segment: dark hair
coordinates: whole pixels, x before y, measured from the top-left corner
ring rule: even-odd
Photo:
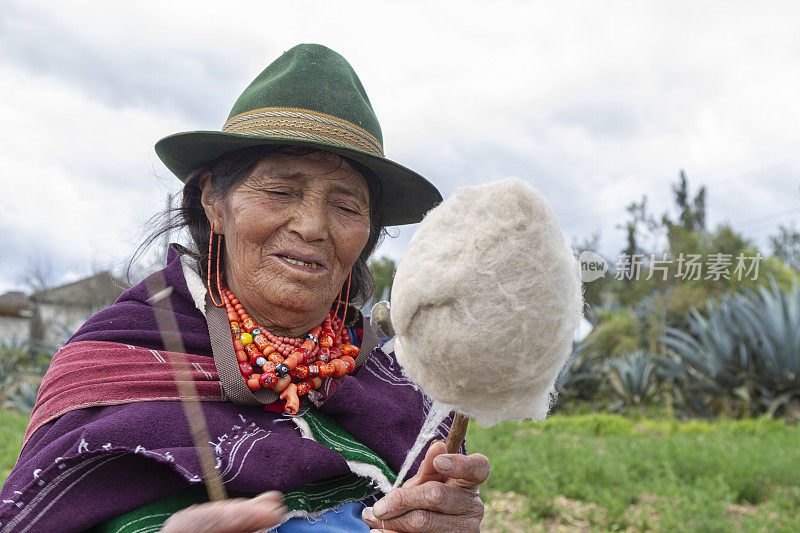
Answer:
[[[261,159],[273,153],[282,153],[294,155],[309,155],[323,151],[318,149],[281,145],[275,146],[266,145],[239,149],[224,154],[210,163],[191,172],[187,178],[182,192],[177,193],[173,198],[181,197],[180,205],[168,208],[150,220],[156,227],[146,238],[135,254],[132,262],[147,248],[163,236],[184,228],[188,229],[194,246],[190,252],[197,262],[197,269],[203,279],[207,277],[210,229],[210,225],[201,202],[200,176],[210,171],[212,193],[222,200],[251,173]],[[368,266],[369,258],[386,232],[377,209],[381,193],[378,181],[370,170],[362,164],[348,158],[342,157],[352,168],[363,176],[368,186],[370,199],[370,233],[367,243],[353,266],[349,300],[356,305],[364,305],[374,293],[376,283]],[[216,258],[212,257],[212,271],[216,269]],[[224,272],[224,262],[219,269]]]

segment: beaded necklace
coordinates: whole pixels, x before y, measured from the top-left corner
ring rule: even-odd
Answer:
[[[212,261],[214,246],[214,224],[212,221],[209,237],[207,286],[212,303],[217,307],[225,307],[230,327],[234,349],[241,373],[249,389],[255,391],[264,388],[272,388],[285,402],[284,412],[293,416],[299,409],[300,397],[321,387],[323,380],[351,373],[355,370],[355,359],[360,349],[353,345],[350,337],[344,327],[349,299],[352,271],[348,276],[343,318],[339,320],[338,311],[342,296],[340,291],[335,310],[330,310],[323,323],[312,330],[305,339],[275,336],[263,327],[258,326],[246,312],[237,297],[223,284],[220,269],[220,256],[222,235],[217,235],[216,258],[216,286],[221,302],[217,304],[211,287]]]
[[[355,370],[355,359],[360,349],[353,345],[342,321],[332,308],[321,325],[315,328],[303,339],[276,336],[254,322],[244,309],[241,303],[227,287],[221,287],[219,293],[226,309],[235,351],[240,370],[250,390],[269,388],[280,394],[280,398],[286,401],[285,412],[293,415],[299,410],[300,396],[306,395],[310,390],[319,388],[325,378],[340,377]]]

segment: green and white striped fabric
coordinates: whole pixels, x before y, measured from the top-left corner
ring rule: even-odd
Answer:
[[[313,435],[314,440],[335,451],[344,458],[355,472],[366,476],[358,466],[362,466],[368,471],[372,471],[377,467],[377,471],[370,475],[376,485],[382,488],[389,488],[396,479],[396,474],[380,456],[352,436],[331,418],[312,408],[303,415],[303,419],[307,422]]]

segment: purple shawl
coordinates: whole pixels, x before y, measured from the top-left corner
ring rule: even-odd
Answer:
[[[201,481],[200,468],[180,403],[172,401],[148,401],[74,410],[39,427],[24,446],[17,463],[0,491],[0,533],[32,531],[81,531]],[[244,405],[227,402],[202,402],[220,472],[228,490],[258,493],[267,490],[289,490],[317,480],[350,473],[346,462],[339,454],[312,440],[303,438],[292,421],[259,405]],[[430,403],[417,386],[404,377],[393,355],[377,347],[357,371],[346,378],[318,408],[338,422],[343,428],[383,458],[395,472],[399,470],[422,425]],[[164,350],[144,282],[124,292],[112,306],[97,313],[68,341],[113,341],[158,350]],[[187,352],[208,357],[213,356],[206,319],[196,307],[184,278],[178,251],[170,247],[167,265],[162,271],[167,283],[174,288],[170,298]],[[440,425],[440,439],[449,425],[449,419]],[[414,474],[422,458],[420,454],[409,472]]]

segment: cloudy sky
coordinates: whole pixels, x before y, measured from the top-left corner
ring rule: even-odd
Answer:
[[[514,176],[527,180],[546,195],[571,241],[600,232],[601,250],[611,257],[623,247],[623,233],[614,226],[625,218],[625,206],[645,194],[658,215],[672,204],[670,186],[685,168],[693,193],[702,183],[708,186],[708,222],[712,226],[727,220],[767,251],[767,238],[781,224],[800,219],[800,13],[797,2],[677,2],[402,1],[324,2],[72,1],[0,0],[0,292],[14,288],[36,258],[49,257],[63,282],[99,267],[123,265],[137,244],[143,224],[180,185],[157,159],[152,146],[161,136],[180,131],[220,128],[240,91],[279,53],[301,42],[320,42],[342,53],[357,70],[382,123],[386,155],[426,176],[447,196],[455,187]],[[414,227],[407,227],[378,251],[398,259]]]

